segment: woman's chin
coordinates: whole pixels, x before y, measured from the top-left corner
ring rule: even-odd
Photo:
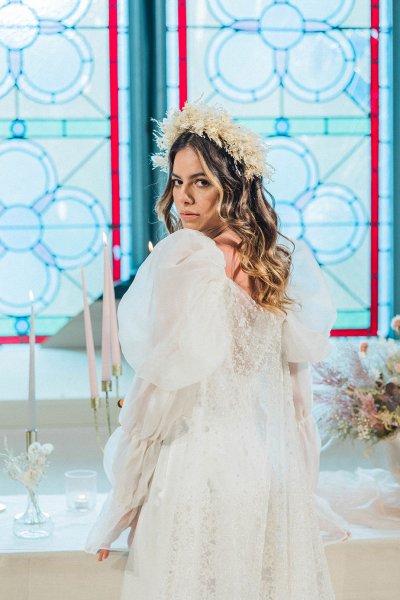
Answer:
[[[183,222],[183,228],[199,230],[202,229],[195,223]]]

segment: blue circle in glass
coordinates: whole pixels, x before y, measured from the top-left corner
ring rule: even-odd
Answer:
[[[275,120],[275,126],[276,134],[279,135],[288,135],[289,129],[289,122],[287,118],[282,117]]]
[[[21,138],[25,137],[26,130],[26,126],[25,121],[18,119],[16,119],[12,122],[11,127],[11,133],[14,138]]]
[[[17,318],[15,321],[15,329],[18,335],[24,335],[28,333],[29,331],[29,323],[28,319],[24,318]]]

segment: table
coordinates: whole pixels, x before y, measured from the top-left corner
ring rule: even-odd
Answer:
[[[25,509],[26,497],[22,495],[0,497],[0,501],[7,504],[7,510],[0,514],[0,600],[99,600],[118,600],[127,556],[126,530],[113,545],[114,549],[106,561],[99,562],[95,556],[85,553],[83,549],[88,532],[100,509],[107,494],[98,494],[96,509],[83,513],[67,510],[64,495],[40,495],[40,507],[51,514],[55,527],[53,536],[37,540],[26,540],[18,538],[12,534],[13,515]],[[326,552],[337,600],[393,600],[398,597],[400,586],[400,536],[397,530],[372,530],[357,525],[353,529],[353,537],[350,541],[326,544]]]
[[[107,494],[97,494],[97,500],[95,509],[84,512],[68,510],[66,505],[65,494],[40,495],[39,500],[41,510],[50,514],[54,524],[54,533],[47,538],[42,538],[33,540],[18,538],[13,534],[12,525],[14,515],[25,510],[26,506],[26,495],[20,495],[4,496],[0,497],[0,501],[7,505],[6,511],[0,513],[0,553],[27,553],[72,551],[76,552],[83,551],[86,539],[89,531],[96,518],[105,499]],[[126,539],[129,532],[125,531],[113,546],[117,549],[125,550],[127,546]]]

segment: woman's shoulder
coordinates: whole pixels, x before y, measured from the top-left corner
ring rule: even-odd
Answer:
[[[201,231],[194,229],[182,228],[168,234],[158,242],[155,246],[158,250],[181,246],[186,246],[201,247],[206,246],[211,247],[215,245],[212,239],[207,235]]]
[[[249,295],[251,295],[249,276],[241,270],[240,261],[239,245],[241,241],[241,237],[235,232],[230,229],[226,229],[220,234],[214,238],[214,240],[218,247],[223,252],[225,259],[225,269],[226,275],[244,290]]]
[[[186,259],[193,258],[197,260],[211,261],[213,263],[225,268],[225,259],[224,255],[213,240],[203,232],[187,228],[183,228],[169,234],[158,242],[154,247],[152,254],[154,259],[161,263],[173,263],[177,264]]]
[[[224,257],[212,240],[199,232],[191,230],[180,230],[169,235],[156,244],[150,254],[140,267],[131,285],[121,300],[118,309],[119,332],[122,351],[138,376],[166,390],[174,390],[200,381],[214,371],[224,358],[229,340],[229,325],[226,304],[226,278],[224,270]]]

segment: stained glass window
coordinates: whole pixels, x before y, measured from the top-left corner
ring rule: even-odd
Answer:
[[[375,335],[379,329],[383,333],[387,332],[392,300],[391,214],[390,177],[391,160],[390,129],[390,90],[389,67],[391,25],[388,0],[332,0],[318,2],[311,0],[261,0],[249,3],[244,0],[209,0],[205,2],[167,0],[168,72],[168,106],[182,106],[186,99],[222,104],[240,121],[266,137],[271,147],[270,161],[276,168],[274,179],[268,187],[276,199],[276,208],[281,219],[282,231],[293,238],[302,238],[310,247],[325,273],[339,310],[334,332],[338,335]]]
[[[29,290],[34,293],[38,342],[55,333],[82,309],[80,267],[85,265],[90,298],[98,298],[102,289],[102,231],[109,231],[113,249],[114,280],[125,279],[130,275],[130,214],[128,114],[129,108],[127,1],[105,0],[0,0],[0,339],[1,343],[25,341],[28,332]]]

